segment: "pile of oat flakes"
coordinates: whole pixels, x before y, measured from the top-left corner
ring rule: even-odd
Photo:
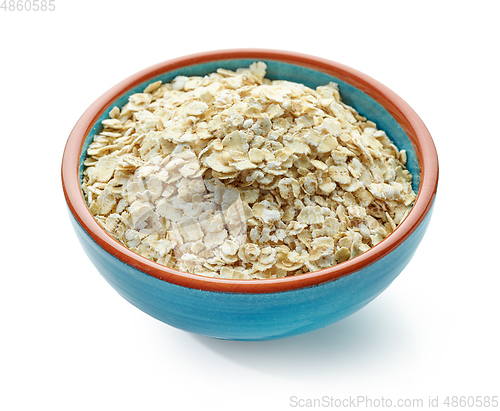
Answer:
[[[383,131],[341,101],[337,84],[331,83],[313,90],[303,85],[286,81],[271,81],[265,78],[266,66],[262,61],[234,71],[222,69],[203,77],[176,77],[170,84],[152,83],[141,93],[133,94],[122,108],[114,107],[102,124],[103,130],[88,148],[82,187],[90,210],[100,224],[117,240],[133,251],[153,261],[183,271],[207,276],[240,279],[275,278],[315,271],[341,263],[368,250],[388,236],[405,217],[416,197],[411,187],[411,175],[405,168],[406,154],[395,147]]]

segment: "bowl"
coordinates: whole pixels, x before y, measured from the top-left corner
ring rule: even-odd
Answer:
[[[268,340],[289,337],[327,326],[356,312],[375,298],[390,285],[410,261],[422,239],[430,221],[438,183],[438,158],[432,138],[420,118],[400,97],[379,82],[356,70],[329,60],[293,52],[256,49],[236,49],[205,52],[173,59],[147,68],[118,83],[95,101],[78,120],[67,141],[62,162],[62,183],[72,225],[86,254],[106,281],[125,299],[152,317],[179,329],[213,338],[235,340]],[[148,260],[122,245],[100,227],[86,205],[80,184],[86,151],[95,134],[101,131],[100,122],[107,117],[112,108],[126,103],[130,95],[141,91],[152,81],[168,82],[178,75],[202,76],[223,67],[232,70],[247,66],[256,61],[264,61],[267,65],[267,78],[299,82],[314,88],[332,81],[338,84],[343,101],[383,129],[398,148],[407,151],[407,167],[413,176],[413,189],[418,196],[408,216],[388,237],[365,253],[333,267],[292,277],[258,280],[238,280],[208,277],[177,271]]]

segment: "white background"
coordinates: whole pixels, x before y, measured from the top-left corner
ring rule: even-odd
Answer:
[[[367,396],[373,399],[424,399],[439,397],[441,405],[446,396],[500,396],[499,351],[499,170],[499,31],[495,1],[313,1],[298,2],[246,1],[165,2],[157,1],[73,1],[55,0],[55,12],[0,11],[0,167],[2,180],[0,226],[2,269],[0,288],[0,409],[5,410],[233,410],[288,410],[310,398]],[[180,331],[147,316],[120,297],[100,276],[84,254],[71,228],[60,182],[60,163],[67,136],[85,109],[104,92],[127,76],[158,62],[204,50],[249,47],[291,50],[334,60],[360,70],[388,86],[411,105],[430,130],[438,150],[441,170],[436,208],[428,232],[409,266],[380,297],[356,314],[334,325],[302,336],[270,342],[234,342],[213,340]]]

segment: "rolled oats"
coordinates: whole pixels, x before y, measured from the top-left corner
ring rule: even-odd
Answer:
[[[87,151],[82,188],[90,210],[100,224],[117,240],[138,254],[171,268],[206,276],[240,279],[277,278],[318,270],[341,263],[370,249],[389,235],[406,217],[416,197],[411,187],[411,175],[405,168],[407,157],[405,150],[399,151],[382,130],[342,102],[337,85],[332,83],[312,89],[300,84],[282,80],[272,81],[265,78],[266,64],[257,62],[248,67],[233,71],[222,69],[203,77],[178,76],[168,85],[158,80],[130,97],[123,107],[113,107]]]

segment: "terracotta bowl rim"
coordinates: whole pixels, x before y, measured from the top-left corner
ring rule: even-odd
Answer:
[[[218,292],[245,293],[271,293],[293,290],[317,285],[340,278],[358,271],[378,261],[401,245],[416,229],[426,216],[431,208],[436,193],[438,181],[438,157],[431,135],[420,118],[406,102],[384,85],[363,73],[342,64],[322,58],[290,51],[262,49],[228,49],[201,52],[165,61],[142,70],[121,81],[98,98],[83,114],[70,133],[63,155],[61,173],[64,194],[71,214],[91,238],[105,251],[126,264],[148,275],[169,283],[194,289]],[[78,168],[80,154],[86,137],[95,123],[105,110],[118,98],[132,88],[159,75],[184,67],[203,63],[233,59],[255,59],[280,61],[313,69],[329,74],[352,85],[367,94],[381,104],[397,121],[409,137],[416,151],[420,173],[420,186],[416,201],[410,213],[391,235],[370,250],[355,258],[338,265],[318,271],[285,278],[257,280],[238,280],[215,278],[181,272],[151,261],[133,252],[111,237],[96,221],[88,209],[81,191]]]

